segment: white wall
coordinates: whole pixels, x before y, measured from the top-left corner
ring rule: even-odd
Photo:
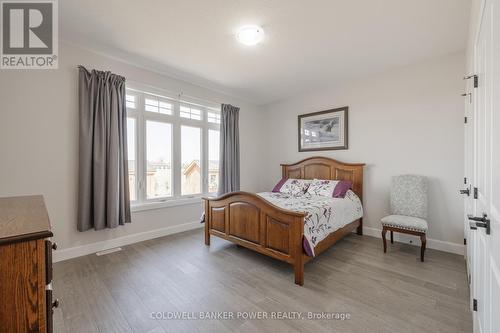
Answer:
[[[467,65],[466,63],[467,73],[469,74],[474,72],[473,55],[474,57],[474,47],[476,36],[479,30],[479,25],[480,13],[484,0],[472,0],[470,10],[469,29],[467,45],[466,52],[466,59]]]
[[[465,66],[465,53],[458,53],[420,64],[398,69],[329,89],[308,93],[267,107],[267,134],[266,138],[267,156],[265,163],[266,186],[269,190],[280,178],[280,163],[297,161],[310,156],[318,155],[331,157],[346,162],[365,162],[364,189],[365,227],[380,229],[380,218],[389,213],[389,189],[391,175],[410,173],[428,176],[430,180],[430,206],[428,238],[463,245],[463,199],[457,194],[463,183],[463,126],[464,104],[461,95],[464,85],[462,79]],[[297,115],[349,105],[349,150],[304,153],[299,153],[297,145]]]
[[[43,194],[47,204],[56,240],[62,250],[98,242],[93,250],[116,245],[116,238],[138,239],[147,232],[147,238],[162,228],[183,225],[197,220],[202,210],[201,203],[133,213],[133,223],[112,230],[77,232],[76,224],[78,151],[77,65],[81,64],[89,68],[109,70],[125,76],[129,80],[214,101],[227,102],[241,106],[241,159],[242,189],[250,191],[259,191],[271,188],[280,176],[280,162],[293,162],[312,155],[325,155],[344,161],[366,162],[364,197],[366,228],[379,228],[379,218],[387,214],[390,176],[402,173],[415,173],[430,176],[430,224],[429,237],[447,242],[462,244],[462,198],[457,194],[463,179],[463,100],[460,95],[463,91],[464,54],[456,54],[349,83],[341,86],[301,95],[289,100],[266,106],[267,111],[234,98],[78,48],[63,44],[60,51],[60,68],[56,70],[22,71],[0,71],[0,196]],[[312,153],[297,153],[297,115],[345,105],[349,105],[349,150]]]
[[[176,92],[183,92],[188,95],[219,102],[230,103],[240,106],[241,166],[241,180],[242,188],[249,191],[255,191],[260,188],[259,165],[261,158],[261,140],[258,134],[262,115],[260,109],[237,99],[139,68],[85,50],[61,44],[59,70],[3,70],[0,74],[0,197],[33,194],[44,194],[55,236],[61,250],[91,243],[111,240],[118,237],[131,236],[157,229],[197,221],[202,211],[201,203],[189,205],[132,213],[132,224],[109,230],[78,232],[76,228],[78,150],[78,124],[77,65],[83,65],[90,69],[108,70],[124,76],[129,80]]]

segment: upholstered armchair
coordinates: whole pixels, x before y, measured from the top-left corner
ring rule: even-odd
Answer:
[[[398,232],[412,235],[419,236],[421,240],[421,261],[424,262],[424,254],[426,247],[426,232],[428,228],[427,219],[428,202],[427,199],[427,181],[426,177],[413,175],[400,175],[392,178],[390,198],[391,215],[385,217],[381,219],[382,227],[382,236],[384,249],[384,253],[387,253],[386,233],[390,230],[391,242],[393,244],[393,232]]]

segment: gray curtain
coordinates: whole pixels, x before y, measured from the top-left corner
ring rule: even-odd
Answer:
[[[97,230],[108,228],[113,228],[131,221],[128,178],[127,135],[126,130],[127,122],[125,102],[125,78],[108,72],[93,70],[89,72],[83,67],[79,65],[79,181],[78,218],[77,227],[80,232],[93,228]]]
[[[240,190],[240,160],[239,137],[239,108],[228,104],[222,104],[221,109],[220,147],[220,159],[219,182],[219,195],[230,192]]]

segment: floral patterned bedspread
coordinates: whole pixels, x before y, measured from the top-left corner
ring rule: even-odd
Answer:
[[[310,256],[314,257],[314,247],[330,234],[363,216],[363,211],[361,202],[358,196],[350,189],[346,194],[345,198],[336,198],[312,195],[308,193],[297,196],[283,193],[267,192],[258,193],[259,196],[279,207],[285,209],[300,212],[306,212],[304,227],[304,238],[303,243],[305,252]]]

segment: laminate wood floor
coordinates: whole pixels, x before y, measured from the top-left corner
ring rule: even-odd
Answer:
[[[54,292],[61,304],[54,314],[55,332],[305,332],[472,332],[472,322],[468,304],[468,288],[464,258],[460,256],[428,249],[425,263],[419,262],[419,247],[396,243],[388,246],[388,253],[384,255],[380,239],[352,234],[305,266],[305,283],[302,288],[294,284],[292,267],[212,236],[212,247],[205,247],[202,229],[142,242],[124,247],[122,251],[102,256],[90,255],[54,264]],[[302,319],[262,319],[238,318],[223,320],[168,320],[173,313],[196,318],[210,311],[229,316],[251,314],[264,316],[285,315],[293,316],[292,312],[301,312]],[[350,314],[347,320],[307,319],[308,312]],[[152,319],[153,315],[163,319]]]

